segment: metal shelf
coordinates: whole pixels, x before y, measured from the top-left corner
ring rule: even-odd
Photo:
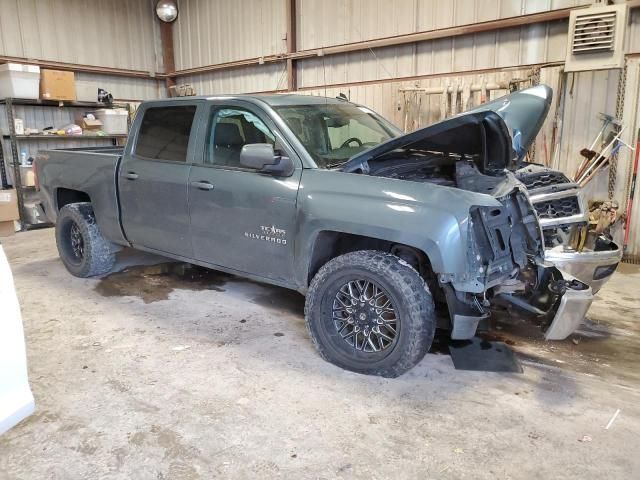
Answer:
[[[10,98],[0,99],[0,106],[5,106],[9,131],[7,135],[2,134],[2,138],[10,140],[12,162],[9,162],[13,170],[13,183],[17,192],[18,208],[20,215],[21,230],[26,230],[45,227],[51,225],[43,223],[30,224],[27,220],[23,193],[30,187],[22,187],[18,149],[18,142],[32,140],[67,140],[71,139],[78,140],[111,140],[115,147],[118,139],[127,137],[127,135],[107,135],[103,136],[93,135],[41,135],[17,135],[15,131],[14,112],[14,106],[50,107],[59,108],[83,108],[87,109],[108,108],[123,108],[129,110],[129,106],[125,104],[107,104],[95,102],[61,101],[53,100]],[[0,170],[1,188],[5,188],[7,184],[7,177],[5,169],[3,150],[0,145]]]
[[[0,99],[0,105],[5,104],[9,101],[14,105],[44,107],[60,107],[87,108],[127,108],[127,104],[109,104],[98,102],[67,101],[52,100],[34,99],[9,98]]]
[[[115,139],[126,138],[127,134],[96,135],[58,135],[54,134],[48,135],[41,135],[37,134],[35,135],[15,135],[15,139],[25,139],[44,140],[49,139],[53,140],[64,139],[74,139],[78,140],[89,139]],[[3,134],[2,137],[4,139],[10,139],[11,135],[7,134]]]

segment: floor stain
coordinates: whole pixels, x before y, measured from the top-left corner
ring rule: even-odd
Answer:
[[[129,436],[128,439],[129,443],[136,446],[142,446],[145,441],[146,434],[143,432],[137,431]]]
[[[100,280],[94,290],[104,297],[133,296],[142,299],[146,304],[167,299],[170,293],[175,289],[225,291],[223,287],[227,282],[237,278],[232,275],[184,263],[165,263],[151,266],[135,266],[112,274]]]
[[[269,292],[252,297],[253,302],[262,306],[280,311],[284,311],[298,316],[304,313],[305,297],[296,291],[277,287],[271,287]]]
[[[640,371],[636,368],[640,361],[640,351],[637,347],[636,339],[640,327],[636,326],[631,330],[620,328],[613,328],[587,319],[576,332],[563,341],[546,341],[540,328],[523,320],[512,319],[508,321],[497,321],[489,335],[491,340],[501,341],[511,346],[519,357],[543,364],[614,380],[621,384],[632,386],[640,383]]]
[[[151,429],[151,433],[155,435],[158,445],[164,449],[164,454],[165,458],[171,458],[186,459],[198,456],[201,452],[195,447],[184,443],[182,436],[172,430],[160,427],[156,425],[152,425]]]

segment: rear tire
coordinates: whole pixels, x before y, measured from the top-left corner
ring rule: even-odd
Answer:
[[[115,262],[115,252],[119,249],[116,245],[104,238],[97,225],[91,204],[84,202],[65,205],[58,214],[56,225],[56,242],[60,258],[67,269],[72,275],[83,278],[104,275],[111,271]]]
[[[306,299],[305,310],[305,319],[308,331],[319,354],[327,361],[345,369],[359,373],[389,377],[397,377],[415,366],[429,350],[434,337],[436,321],[433,299],[425,283],[416,270],[395,255],[379,251],[357,251],[336,257],[323,266],[312,280]]]

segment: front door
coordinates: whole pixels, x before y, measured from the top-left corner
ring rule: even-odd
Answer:
[[[292,279],[297,194],[301,175],[301,165],[267,116],[252,106],[239,106],[237,102],[233,104],[213,106],[206,131],[202,165],[194,164],[189,176],[189,189],[192,238],[194,257],[198,260],[271,279],[287,282]],[[240,166],[240,152],[243,145],[253,143],[270,143],[294,160],[296,168],[290,177],[274,177]]]
[[[133,142],[132,150],[125,153],[119,173],[118,183],[123,228],[127,238],[133,245],[190,258],[193,253],[189,231],[188,190],[188,183],[191,166],[189,146],[197,105],[193,104],[178,105],[173,104],[165,106],[152,106],[139,113],[137,135]]]

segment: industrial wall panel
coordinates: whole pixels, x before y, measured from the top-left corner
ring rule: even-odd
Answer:
[[[615,116],[618,80],[620,72],[616,69],[590,72],[578,72],[567,74],[565,91],[561,149],[559,162],[555,165],[572,177],[583,159],[579,152],[584,148],[588,148],[592,143],[602,125],[602,121],[597,114],[602,113]],[[593,198],[607,197],[608,169],[603,171],[589,184],[588,197]]]
[[[564,61],[565,54],[567,21],[556,21],[506,29],[495,32],[486,32],[452,38],[439,39],[411,45],[388,47],[303,60],[298,62],[298,76],[299,86],[303,88],[329,84],[338,84],[438,74],[443,74],[487,69],[516,67],[526,65]]]
[[[352,102],[360,103],[369,107],[391,121],[402,130],[410,131],[433,124],[441,119],[441,105],[443,96],[439,94],[427,95],[423,93],[419,94],[408,91],[403,93],[403,89],[408,89],[451,86],[457,86],[460,92],[465,85],[469,86],[473,84],[503,84],[505,88],[491,91],[487,100],[497,98],[508,93],[508,84],[510,80],[526,78],[531,73],[529,69],[514,69],[509,71],[478,74],[455,75],[405,81],[396,81],[358,85],[348,85],[337,87],[319,88],[302,91],[298,93],[334,97],[344,93]],[[481,92],[476,92],[471,95],[467,109],[482,103]],[[457,108],[454,113],[451,106],[447,116],[463,111],[462,99],[458,97]]]
[[[241,1],[231,0],[181,0],[180,5],[180,13],[174,25],[175,61],[177,70],[213,64],[286,52],[286,5],[284,0],[245,0]]]
[[[147,71],[160,71],[156,62],[155,46],[157,34],[153,10],[153,2],[148,0],[0,0],[0,54],[4,55]]]
[[[299,26],[297,40],[299,49],[309,49],[424,31],[499,19],[520,15],[590,4],[590,0],[453,0],[449,1],[435,0],[298,0],[297,5]]]
[[[111,93],[116,100],[149,100],[163,97],[166,90],[164,85],[164,81],[150,79],[83,73],[76,73],[76,80],[91,84],[95,90],[97,95],[97,89],[101,88]]]
[[[189,84],[194,87],[197,95],[208,95],[232,93],[247,93],[268,92],[286,89],[287,82],[286,73],[286,66],[283,62],[275,64],[259,65],[254,66],[184,77],[179,78],[181,84]]]

